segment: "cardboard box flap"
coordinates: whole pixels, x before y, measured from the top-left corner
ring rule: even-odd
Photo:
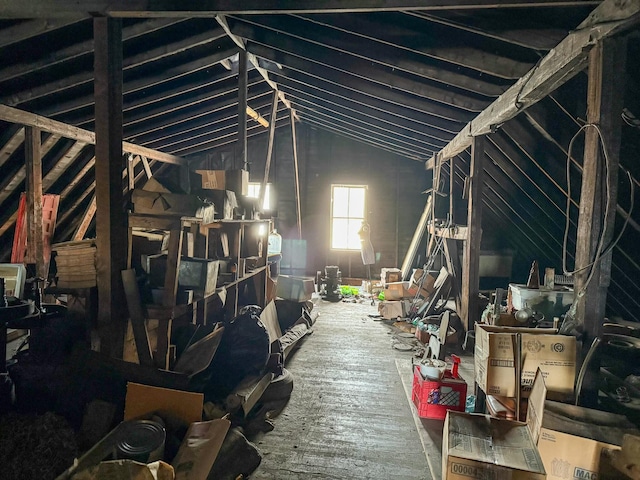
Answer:
[[[218,324],[214,331],[189,346],[182,354],[174,367],[174,371],[185,374],[192,377],[208,368],[212,361],[221,341],[224,328]]]
[[[537,444],[542,426],[543,416],[543,411],[545,407],[545,401],[547,392],[542,371],[538,368],[528,402],[526,421],[534,443]]]
[[[231,424],[227,417],[204,422],[196,422],[191,424],[177,453],[172,463],[175,470],[175,480],[206,480],[218,455]]]
[[[162,414],[169,414],[189,424],[201,420],[204,398],[203,393],[196,393],[128,382],[125,400],[124,420],[136,419],[155,412]]]
[[[599,442],[616,445],[621,445],[626,434],[640,435],[640,433],[634,424],[629,421],[625,416],[621,415],[547,400],[544,409],[544,416],[542,420],[542,427],[566,434],[590,439]]]
[[[544,475],[545,471],[543,464],[536,447],[531,438],[527,425],[523,423],[498,419],[483,415],[449,411],[447,420],[449,427],[447,433],[447,455],[496,466]]]

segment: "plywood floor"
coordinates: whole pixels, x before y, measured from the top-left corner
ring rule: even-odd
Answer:
[[[264,456],[262,463],[250,478],[283,480],[306,479],[411,479],[426,480],[432,478],[410,406],[396,364],[396,359],[411,359],[412,353],[392,349],[393,328],[367,316],[378,312],[369,302],[362,304],[334,303],[321,301],[316,308],[320,315],[312,333],[288,360],[286,366],[294,376],[294,390],[289,404],[280,416],[275,419],[275,430],[253,439]]]

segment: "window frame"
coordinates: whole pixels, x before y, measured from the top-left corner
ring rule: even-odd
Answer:
[[[330,251],[339,252],[358,252],[362,249],[359,243],[358,248],[353,248],[333,247],[333,241],[334,219],[341,219],[367,221],[368,186],[363,184],[356,184],[337,183],[331,184],[330,191],[329,239],[329,245]],[[364,192],[364,197],[362,217],[348,217],[348,211],[346,216],[334,216],[334,193],[336,188],[362,189]]]

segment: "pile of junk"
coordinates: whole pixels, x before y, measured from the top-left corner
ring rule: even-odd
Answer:
[[[124,361],[91,350],[85,318],[63,304],[42,303],[42,280],[26,279],[23,291],[3,291],[0,318],[5,348],[7,333],[15,329],[27,331],[28,335],[9,351],[9,361],[0,363],[0,462],[3,466],[3,479],[37,478],[83,479],[119,478],[126,472],[153,472],[154,478],[225,479],[245,478],[261,464],[261,452],[250,440],[273,429],[273,420],[284,408],[293,390],[293,377],[285,367],[286,359],[311,331],[317,315],[311,302],[271,301],[263,309],[255,305],[242,308],[234,318],[222,318],[209,325],[181,325],[173,330],[172,341],[175,345],[177,361],[171,371]]]

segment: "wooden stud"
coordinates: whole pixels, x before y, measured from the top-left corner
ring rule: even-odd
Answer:
[[[246,50],[240,49],[239,51],[238,66],[238,137],[236,149],[236,164],[237,168],[247,169],[247,116],[246,112],[247,106],[247,97],[248,75]]]
[[[462,273],[461,318],[463,324],[467,330],[473,330],[476,319],[478,321],[479,265],[480,249],[482,230],[482,199],[485,151],[485,136],[473,137],[471,152],[467,222],[467,239],[464,244],[463,265]]]
[[[273,95],[272,104],[269,127],[269,133],[266,158],[265,163],[265,168],[263,182],[262,182],[259,194],[258,208],[262,209],[269,179],[270,168],[273,150],[274,141],[276,125],[276,121],[278,105],[278,92],[274,90]]]
[[[302,239],[301,207],[300,191],[299,168],[297,149],[297,135],[295,125],[295,116],[292,109],[290,112],[290,122],[292,141],[292,148],[294,165],[295,183],[296,209],[297,216],[298,234],[299,239]]]
[[[42,197],[43,192],[42,183],[41,133],[39,129],[28,126],[25,130],[25,140],[27,207],[27,250],[26,263],[32,263],[36,265],[36,275],[41,278],[46,278],[44,253]]]

